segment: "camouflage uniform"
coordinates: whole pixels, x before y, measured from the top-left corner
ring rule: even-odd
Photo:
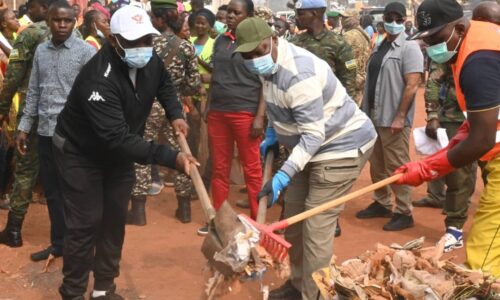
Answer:
[[[350,95],[360,107],[363,96],[363,91],[366,78],[366,66],[371,52],[370,39],[366,32],[365,32],[359,25],[349,30],[347,30],[342,34],[347,43],[351,46],[356,63],[357,66],[356,71],[356,80],[355,93]]]
[[[0,96],[0,114],[4,116],[8,115],[15,93],[19,91],[20,97],[19,111],[17,119],[20,120],[24,108],[27,89],[31,72],[33,58],[37,45],[48,39],[49,31],[45,21],[41,21],[30,25],[20,33],[14,44],[9,58],[9,62],[2,92]],[[29,140],[27,152],[23,157],[15,150],[15,179],[11,196],[11,211],[17,218],[23,218],[32,199],[32,191],[37,182],[39,168],[36,133],[31,133]]]
[[[201,78],[198,71],[198,65],[193,46],[187,41],[180,39],[175,34],[165,33],[162,35],[154,38],[153,42],[156,53],[164,58],[166,67],[177,90],[178,97],[193,95],[198,92],[201,85]],[[144,138],[148,140],[156,139],[159,134],[166,134],[165,139],[171,147],[180,150],[173,130],[171,126],[166,120],[163,108],[156,101],[145,126]],[[151,183],[151,167],[136,164],[136,183],[132,193],[133,196],[146,195]],[[177,196],[184,197],[191,197],[192,189],[192,184],[190,179],[184,174],[177,173],[174,180],[175,190]],[[175,51],[175,55],[169,56],[170,51]]]
[[[348,94],[352,96],[356,93],[356,71],[358,67],[351,48],[344,38],[338,34],[324,28],[322,32],[315,36],[307,32],[297,35],[291,42],[298,46],[306,49],[327,62],[343,85],[347,90]]]
[[[270,24],[274,24],[274,18],[272,10],[266,7],[260,6],[259,6],[255,8],[254,16],[262,19],[267,22],[266,23]]]
[[[476,164],[475,163],[460,168],[440,179],[428,183],[427,196],[428,201],[432,203],[444,205],[444,210],[446,213],[445,225],[448,227],[452,226],[458,228],[462,228],[466,220],[470,201],[470,197],[474,191],[475,184]],[[464,115],[459,107],[456,97],[454,82],[451,67],[445,64],[439,65],[431,62],[431,68],[425,92],[425,101],[427,116],[427,120],[437,119],[440,123],[441,127],[446,129],[448,137],[452,138],[465,119]]]

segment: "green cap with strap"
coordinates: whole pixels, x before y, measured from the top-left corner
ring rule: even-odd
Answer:
[[[246,19],[239,24],[236,30],[236,42],[239,44],[235,52],[241,52],[245,53],[255,50],[263,40],[272,36],[273,32],[271,28],[265,21],[260,18],[256,17],[252,17]]]
[[[175,0],[151,0],[151,6],[153,9],[158,8],[173,8],[177,9],[177,1]]]

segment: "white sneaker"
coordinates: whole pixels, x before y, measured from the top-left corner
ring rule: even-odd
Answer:
[[[453,251],[454,249],[458,249],[463,247],[464,246],[463,239],[463,232],[462,230],[455,227],[447,227],[446,233],[443,237],[445,241],[444,249],[444,253]]]
[[[153,182],[148,192],[148,195],[153,196],[160,194],[163,189],[164,185],[161,183]]]

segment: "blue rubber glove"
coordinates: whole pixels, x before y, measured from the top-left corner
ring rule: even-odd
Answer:
[[[265,138],[262,142],[260,146],[260,153],[263,158],[266,154],[269,149],[274,149],[272,148],[278,147],[278,143],[275,130],[271,127],[267,127],[265,133]]]
[[[260,199],[265,196],[268,196],[268,207],[273,206],[278,200],[281,191],[289,185],[291,179],[286,173],[282,171],[278,171],[273,177],[272,179],[265,184],[258,196],[259,200]]]

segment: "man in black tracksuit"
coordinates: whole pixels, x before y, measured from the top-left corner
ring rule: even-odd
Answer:
[[[124,299],[115,292],[114,280],[119,274],[119,264],[123,242],[128,201],[135,180],[134,163],[162,165],[188,173],[190,163],[198,164],[193,157],[184,153],[175,151],[166,146],[144,141],[142,135],[146,121],[155,98],[161,103],[176,132],[187,133],[188,127],[183,118],[182,108],[173,85],[161,59],[152,50],[152,35],[158,33],[151,25],[148,15],[140,8],[128,6],[117,11],[112,17],[110,44],[106,44],[83,68],[76,79],[64,109],[60,114],[53,140],[55,147],[55,157],[61,177],[61,187],[65,205],[65,217],[67,229],[64,251],[63,281],[60,291],[63,299],[83,299],[87,286],[90,269],[94,271],[95,283],[91,299]]]

